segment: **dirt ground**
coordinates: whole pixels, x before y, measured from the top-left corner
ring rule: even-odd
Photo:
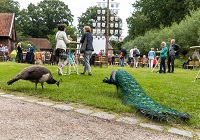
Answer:
[[[118,122],[113,120],[109,121],[87,115],[85,115],[72,111],[67,111],[54,108],[24,101],[2,97],[0,95],[0,140],[183,140],[188,139],[184,137],[180,137],[176,135],[150,130],[146,130],[143,128],[135,125],[131,125]]]

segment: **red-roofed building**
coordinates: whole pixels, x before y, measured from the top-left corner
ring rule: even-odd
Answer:
[[[4,44],[3,45],[8,47],[10,53],[14,48],[16,39],[16,33],[15,18],[15,14],[13,13],[0,13],[0,44]]]
[[[49,40],[45,38],[26,38],[25,41],[33,42],[32,43],[36,46],[33,46],[41,50],[42,51],[51,51],[51,45]]]

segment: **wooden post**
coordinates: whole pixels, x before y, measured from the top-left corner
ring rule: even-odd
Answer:
[[[108,39],[109,33],[109,11],[110,13],[109,8],[109,0],[107,0],[107,13],[106,24],[107,22],[106,27],[106,47],[105,51],[106,49],[106,55],[108,59],[108,45],[109,37]],[[107,59],[107,61],[108,61],[108,60]]]

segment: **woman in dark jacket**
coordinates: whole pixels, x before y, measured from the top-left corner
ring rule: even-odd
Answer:
[[[93,50],[94,52],[93,43],[93,37],[91,33],[91,28],[88,26],[84,26],[84,33],[81,38],[80,42],[81,42],[82,44],[87,36],[87,42],[86,51],[84,53],[84,71],[80,74],[85,74],[86,71],[88,71],[88,75],[90,76],[92,75],[91,70],[90,63],[90,59],[92,55]]]
[[[120,66],[123,67],[124,67],[124,60],[125,60],[127,55],[127,51],[126,51],[125,47],[123,47],[120,52],[120,53],[122,56],[120,58]]]

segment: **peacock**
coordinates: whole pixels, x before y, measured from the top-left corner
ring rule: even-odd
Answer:
[[[123,70],[113,70],[110,75],[110,79],[106,77],[103,81],[103,82],[116,85],[117,89],[120,88],[122,93],[122,99],[124,103],[124,104],[129,105],[136,108],[140,113],[151,118],[156,119],[161,121],[164,120],[168,120],[174,118],[178,118],[183,121],[187,121],[190,119],[191,115],[187,114],[189,113],[180,112],[171,108],[168,108],[160,105],[152,99],[147,95],[139,84],[134,77],[133,78],[130,74]]]
[[[30,66],[25,68],[18,74],[12,79],[7,82],[8,85],[10,85],[15,82],[21,79],[23,80],[27,80],[35,83],[35,89],[37,89],[37,84],[40,83],[41,83],[42,89],[44,89],[43,84],[44,86],[44,82],[48,83],[49,84],[57,84],[58,88],[59,86],[60,81],[56,81],[53,77],[50,71],[46,68],[42,66],[34,65],[35,66]]]

